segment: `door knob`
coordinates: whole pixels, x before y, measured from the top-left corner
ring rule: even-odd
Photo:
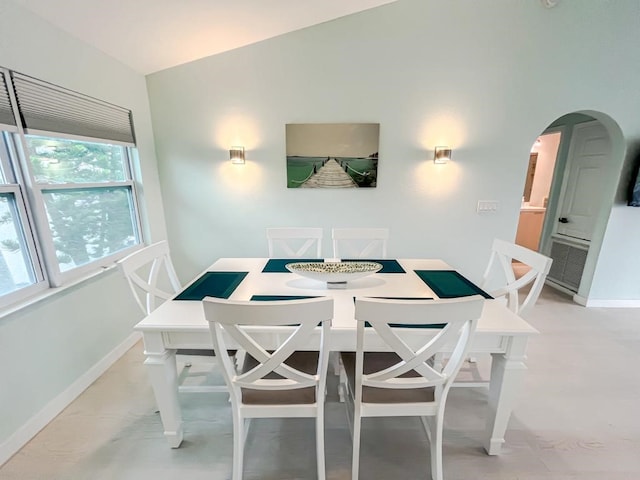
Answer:
[[[559,222],[564,224],[569,223],[569,222],[568,218],[564,217],[560,217],[558,220]]]

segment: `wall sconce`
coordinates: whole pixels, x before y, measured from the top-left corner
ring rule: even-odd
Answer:
[[[244,164],[245,162],[245,156],[244,147],[240,146],[232,146],[230,150],[230,158],[232,163],[235,164]]]
[[[452,150],[446,146],[435,146],[434,161],[435,164],[446,164],[451,158],[451,154]]]

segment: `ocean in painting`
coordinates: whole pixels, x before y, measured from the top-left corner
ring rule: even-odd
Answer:
[[[332,157],[328,156],[318,157],[294,156],[287,156],[287,188],[299,188],[324,166],[325,162],[331,159],[335,160],[352,179],[358,187],[365,188],[376,187],[377,181],[377,171],[378,161],[377,154],[374,154],[369,157],[362,158],[354,157]]]

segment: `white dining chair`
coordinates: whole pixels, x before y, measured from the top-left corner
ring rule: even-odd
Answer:
[[[506,302],[508,308],[515,313],[524,318],[529,315],[540,295],[552,263],[552,259],[544,255],[519,245],[499,239],[494,239],[489,261],[483,276],[480,286],[495,299]],[[462,369],[453,386],[458,387],[489,387],[488,368],[481,368],[479,358],[482,354],[472,351],[467,359],[468,363]],[[523,274],[517,276],[513,265],[517,265],[528,271]]]
[[[329,347],[328,342],[329,330],[333,314],[333,299],[321,298],[261,302],[235,301],[206,297],[203,301],[205,317],[208,321],[215,349],[223,351],[229,347],[227,340],[231,339],[246,352],[244,364],[236,371],[229,358],[222,359],[224,377],[230,391],[233,421],[233,451],[232,480],[242,480],[244,447],[250,419],[263,418],[316,417],[316,439],[317,473],[319,480],[325,480],[324,427],[324,406]],[[272,351],[262,344],[260,337],[251,335],[250,330],[245,328],[253,325],[272,326],[282,337],[276,350]],[[302,351],[309,343],[319,325],[321,330],[319,350],[314,352]]]
[[[268,248],[269,258],[321,258],[321,245],[323,234],[322,228],[308,227],[275,227],[273,228],[267,228],[266,232],[268,243]]]
[[[516,244],[499,239],[494,239],[490,258],[480,286],[495,298],[504,298],[510,310],[524,318],[529,314],[539,297],[552,263],[552,259],[542,254]],[[514,269],[514,260],[529,270],[517,279]],[[495,283],[495,273],[499,273],[499,282]],[[529,290],[525,293],[525,287],[530,286]],[[492,284],[497,286],[490,288]]]
[[[137,304],[145,315],[148,315],[162,303],[172,298],[182,289],[171,259],[169,246],[166,241],[160,241],[135,252],[117,262],[121,270],[126,277],[132,293]],[[191,392],[198,393],[203,392],[228,393],[226,385],[205,385],[183,384],[186,379],[198,376],[206,376],[216,364],[213,350],[205,349],[179,349],[176,353],[176,359],[183,368],[178,374],[179,392]],[[204,373],[195,374],[191,368],[194,363],[206,365]]]
[[[345,374],[341,383],[349,407],[348,412],[353,439],[352,480],[358,480],[361,442],[361,423],[363,417],[420,416],[430,442],[431,460],[431,476],[433,480],[443,480],[442,450],[444,409],[449,389],[466,355],[482,311],[484,298],[478,296],[441,300],[401,300],[370,298],[355,298],[355,316],[357,323],[356,353],[341,353]],[[449,359],[441,370],[432,366],[431,358],[443,348],[453,346]],[[427,338],[418,336],[406,337],[414,328],[433,327],[433,337]],[[379,343],[380,339],[390,352],[368,352],[370,340]],[[374,330],[377,336],[365,334],[365,330]]]
[[[340,259],[385,259],[387,256],[387,244],[390,231],[386,228],[332,228],[333,253],[333,257]]]

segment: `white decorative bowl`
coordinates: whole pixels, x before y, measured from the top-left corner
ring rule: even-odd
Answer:
[[[286,268],[291,272],[310,279],[321,281],[327,283],[328,288],[342,288],[346,287],[346,282],[367,276],[377,272],[382,269],[382,265],[374,262],[303,262],[286,264]]]

